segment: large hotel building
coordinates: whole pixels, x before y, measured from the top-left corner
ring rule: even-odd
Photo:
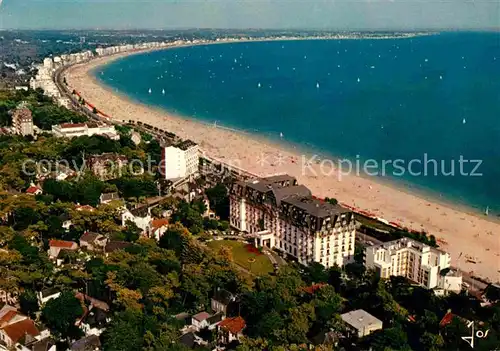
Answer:
[[[409,238],[402,238],[400,239],[365,248],[365,266],[370,269],[375,269],[378,274],[381,278],[388,278],[391,276],[403,276],[429,289],[438,288],[442,288],[448,290],[461,290],[462,276],[452,271],[451,274],[441,275],[441,271],[447,268],[450,268],[451,262],[450,254]]]
[[[276,248],[294,257],[302,264],[306,265],[313,262],[318,262],[327,267],[331,267],[335,265],[342,266],[353,261],[355,247],[355,222],[353,212],[340,206],[324,202],[313,197],[309,189],[302,185],[298,185],[296,178],[286,175],[279,175],[260,179],[234,183],[230,192],[230,223],[234,228],[254,235],[256,245]]]

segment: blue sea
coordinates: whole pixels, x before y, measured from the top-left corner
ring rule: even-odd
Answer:
[[[135,100],[198,120],[247,131],[275,140],[282,140],[308,150],[317,150],[321,155],[357,161],[361,166],[370,159],[369,174],[439,199],[467,206],[483,213],[487,206],[491,213],[500,214],[500,33],[474,33],[458,32],[415,37],[409,39],[319,40],[258,42],[185,47],[129,56],[97,69],[94,73],[102,82]]]

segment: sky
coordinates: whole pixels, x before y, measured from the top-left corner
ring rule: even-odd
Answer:
[[[352,30],[389,29],[395,30],[442,29],[500,29],[500,0],[0,0],[0,29],[147,29],[206,28],[253,28],[286,29],[298,28]]]

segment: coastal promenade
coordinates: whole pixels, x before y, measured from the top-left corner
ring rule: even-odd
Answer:
[[[335,197],[342,203],[414,230],[423,230],[435,235],[442,249],[451,253],[453,266],[458,267],[469,274],[486,278],[492,281],[498,281],[500,276],[500,225],[477,215],[470,214],[429,199],[424,199],[396,188],[377,183],[369,179],[352,176],[343,177],[341,181],[334,175],[324,176],[317,165],[310,167],[318,174],[304,174],[299,161],[309,155],[301,154],[299,150],[287,148],[250,135],[203,124],[177,116],[169,115],[163,111],[130,101],[124,97],[116,95],[112,90],[99,84],[90,72],[94,68],[127,54],[121,54],[111,57],[101,57],[84,64],[75,65],[58,74],[61,80],[64,75],[68,83],[67,94],[74,89],[83,97],[112,118],[99,117],[109,122],[120,123],[131,120],[166,130],[177,135],[181,138],[189,138],[198,143],[208,157],[229,167],[238,168],[252,175],[262,176],[285,172],[297,177],[299,181],[307,186],[319,197]],[[273,160],[285,160],[264,164],[257,162],[263,156]]]

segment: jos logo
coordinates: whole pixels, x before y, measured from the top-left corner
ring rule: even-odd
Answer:
[[[475,338],[482,339],[486,338],[488,334],[489,330],[489,329],[485,331],[479,330],[475,331],[474,326],[474,322],[472,321],[467,324],[467,328],[471,329],[471,336],[463,337],[461,338],[465,341],[472,347],[470,348],[474,348],[474,344]]]

